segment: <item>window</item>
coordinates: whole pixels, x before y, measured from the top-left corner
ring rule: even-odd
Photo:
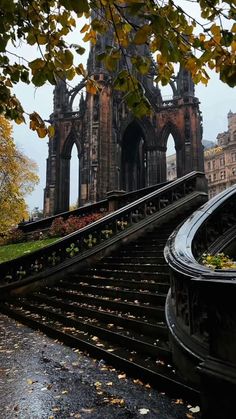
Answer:
[[[209,160],[208,165],[208,170],[212,169],[211,168],[211,162]]]
[[[221,167],[225,165],[225,157],[223,156],[224,157],[220,157],[220,165]]]
[[[208,180],[210,184],[211,181],[211,175],[208,175]]]
[[[231,161],[234,162],[236,161],[236,152],[232,152],[234,153],[231,153]]]
[[[220,179],[225,179],[225,171],[221,171],[220,174]]]
[[[214,182],[217,178],[217,176],[215,172],[213,175],[213,180]]]
[[[215,160],[213,160],[212,165],[213,165],[213,169],[215,169]]]
[[[236,167],[232,168],[232,174],[235,175],[236,175]]]

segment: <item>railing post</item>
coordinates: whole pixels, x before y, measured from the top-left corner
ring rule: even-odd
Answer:
[[[125,194],[126,192],[123,190],[115,190],[107,192],[108,206],[108,211],[111,212],[115,211],[120,208],[119,201],[119,197]]]
[[[198,175],[196,178],[196,190],[199,191],[208,193],[208,183],[206,177],[207,176],[202,175]]]

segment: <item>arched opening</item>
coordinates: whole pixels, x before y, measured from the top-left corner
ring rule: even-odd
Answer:
[[[166,149],[166,179],[169,181],[174,179],[177,178],[177,166],[176,153],[175,142],[173,136],[170,134],[167,140]]]
[[[145,140],[143,132],[141,128],[136,122],[132,122],[126,129],[123,136],[122,142],[121,165],[121,186],[123,190],[129,191],[136,190],[142,188],[146,186],[146,169],[147,171],[146,147]]]
[[[69,205],[70,209],[77,208],[79,205],[79,163],[78,152],[76,144],[74,144],[71,151],[70,166],[70,173],[69,180],[70,178],[69,192],[70,190],[69,197]]]

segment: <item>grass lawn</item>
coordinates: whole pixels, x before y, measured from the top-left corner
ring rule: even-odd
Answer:
[[[56,238],[47,238],[49,239],[37,240],[39,241],[24,242],[20,243],[1,246],[0,247],[0,263],[17,258],[17,257],[30,253],[54,242],[58,239]]]

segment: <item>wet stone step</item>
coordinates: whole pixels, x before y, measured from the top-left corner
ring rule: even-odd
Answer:
[[[93,333],[94,331],[99,332],[99,328],[94,327],[90,329],[87,324],[83,331],[81,324],[81,329],[78,329],[72,325],[69,325],[70,321],[69,320],[67,325],[62,322],[62,318],[58,317],[59,320],[53,319],[53,313],[49,311],[48,314],[46,311],[42,314],[32,311],[28,308],[24,308],[23,306],[15,307],[10,305],[9,308],[15,311],[24,318],[29,320],[32,328],[36,322],[38,328],[41,329],[48,325],[55,331],[56,336],[58,331],[65,335],[69,334],[83,342],[112,353],[118,351],[121,357],[125,355],[132,360],[138,359],[137,354],[142,355],[148,352],[148,348],[145,349],[142,344],[138,345],[138,341],[134,341],[132,346],[132,339],[129,342],[132,347],[129,350],[122,346],[121,342],[127,342],[127,339],[122,340],[122,336],[117,336],[117,343],[114,339],[112,331],[110,335],[111,340],[100,337]],[[165,361],[163,355],[158,355],[158,349],[153,348],[154,354],[146,355],[150,365],[152,359],[152,366],[155,366],[156,371],[164,371]],[[171,370],[166,371],[169,375],[170,371]]]
[[[74,291],[68,291],[55,289],[48,289],[45,291],[47,295],[58,297],[61,297],[63,301],[67,301],[84,303],[94,305],[98,307],[109,308],[115,310],[129,312],[130,314],[142,316],[149,316],[158,320],[163,321],[165,320],[164,310],[163,306],[158,306],[153,307],[148,303],[143,303],[142,305],[137,301],[136,303],[124,302],[119,298],[116,298],[112,300],[108,298],[97,297],[93,295],[90,296],[86,295],[78,294]]]
[[[150,281],[144,280],[140,281],[130,280],[126,280],[114,278],[107,278],[109,277],[82,275],[84,276],[78,274],[65,278],[65,281],[75,284],[92,285],[105,286],[103,287],[110,286],[117,286],[121,289],[127,289],[146,290],[154,292],[163,293],[167,294],[169,287],[169,283],[165,283],[154,281],[155,280]]]
[[[36,313],[32,315],[30,311],[17,309],[13,306],[9,306],[5,305],[5,313],[11,313],[11,316],[35,329],[39,329],[46,333],[50,336],[58,339],[73,347],[86,351],[91,355],[111,363],[116,367],[120,368],[128,373],[137,377],[141,377],[143,381],[147,381],[154,384],[163,391],[167,390],[171,392],[173,397],[193,397],[195,391],[182,382],[182,380],[177,375],[171,364],[168,364],[159,357],[154,358],[149,356],[145,357],[136,350],[129,350],[117,344],[113,344],[101,339],[96,336],[83,331],[78,332],[75,328],[69,326],[65,326],[58,321],[54,321],[47,318]]]
[[[112,257],[112,256],[104,258],[101,263],[106,263],[118,264],[122,263],[123,264],[139,264],[143,265],[148,264],[153,264],[164,265],[164,256],[143,256],[142,254],[135,256],[122,256]]]
[[[110,278],[130,279],[139,280],[137,279],[144,280],[148,280],[160,281],[164,280],[165,283],[169,281],[169,277],[170,277],[169,273],[165,272],[145,272],[118,270],[112,270],[107,268],[107,269],[101,267],[100,269],[99,269],[95,267],[86,271],[86,274],[89,274],[98,276],[102,276]],[[85,273],[84,271],[83,274]]]
[[[130,263],[126,263],[120,262],[120,263],[101,261],[103,262],[96,264],[96,269],[102,268],[103,269],[116,270],[123,271],[153,272],[160,273],[169,272],[169,268],[168,265],[164,264],[148,263],[141,263],[141,261],[137,262],[136,264]]]
[[[31,302],[35,301],[37,303],[44,303],[51,306],[63,309],[63,311],[66,311],[70,313],[74,313],[77,315],[82,315],[89,316],[107,323],[114,323],[121,326],[124,326],[133,330],[139,331],[141,333],[147,333],[153,336],[163,336],[166,338],[168,334],[166,325],[164,321],[158,321],[154,318],[144,316],[140,317],[138,315],[134,315],[129,312],[124,312],[107,308],[98,307],[95,305],[70,301],[66,302],[62,299],[53,297],[49,297],[41,293],[31,295]]]
[[[116,253],[116,256],[123,257],[132,257],[136,255],[136,257],[161,257],[163,260],[164,258],[164,253],[162,248],[162,250],[158,250],[154,249],[146,251],[147,250],[141,250],[137,248],[130,248],[129,250],[126,248],[122,249],[120,249],[120,251]],[[109,258],[112,258],[112,256],[109,256]]]
[[[141,303],[149,302],[151,304],[155,304],[159,305],[161,304],[165,304],[166,294],[150,293],[147,289],[146,292],[142,291],[137,292],[128,290],[122,290],[118,287],[111,286],[107,287],[96,286],[79,284],[72,284],[62,279],[58,285],[57,289],[65,288],[68,291],[77,291],[78,294],[82,293],[84,295],[89,295],[108,296],[112,298],[118,298],[116,297],[122,298],[123,302],[133,301],[137,301],[137,300]]]
[[[121,346],[127,346],[130,348],[138,349],[142,353],[148,354],[150,356],[161,356],[165,359],[170,359],[170,353],[168,343],[158,338],[153,338],[147,335],[141,334],[123,327],[112,324],[108,324],[97,321],[91,318],[80,317],[63,311],[61,308],[56,308],[46,304],[32,305],[24,301],[19,301],[20,307],[29,312],[39,314],[51,320],[52,319],[58,321],[64,325],[75,328],[79,333],[83,332],[87,332],[90,334],[94,334],[102,339],[108,340],[114,343],[117,343]]]

